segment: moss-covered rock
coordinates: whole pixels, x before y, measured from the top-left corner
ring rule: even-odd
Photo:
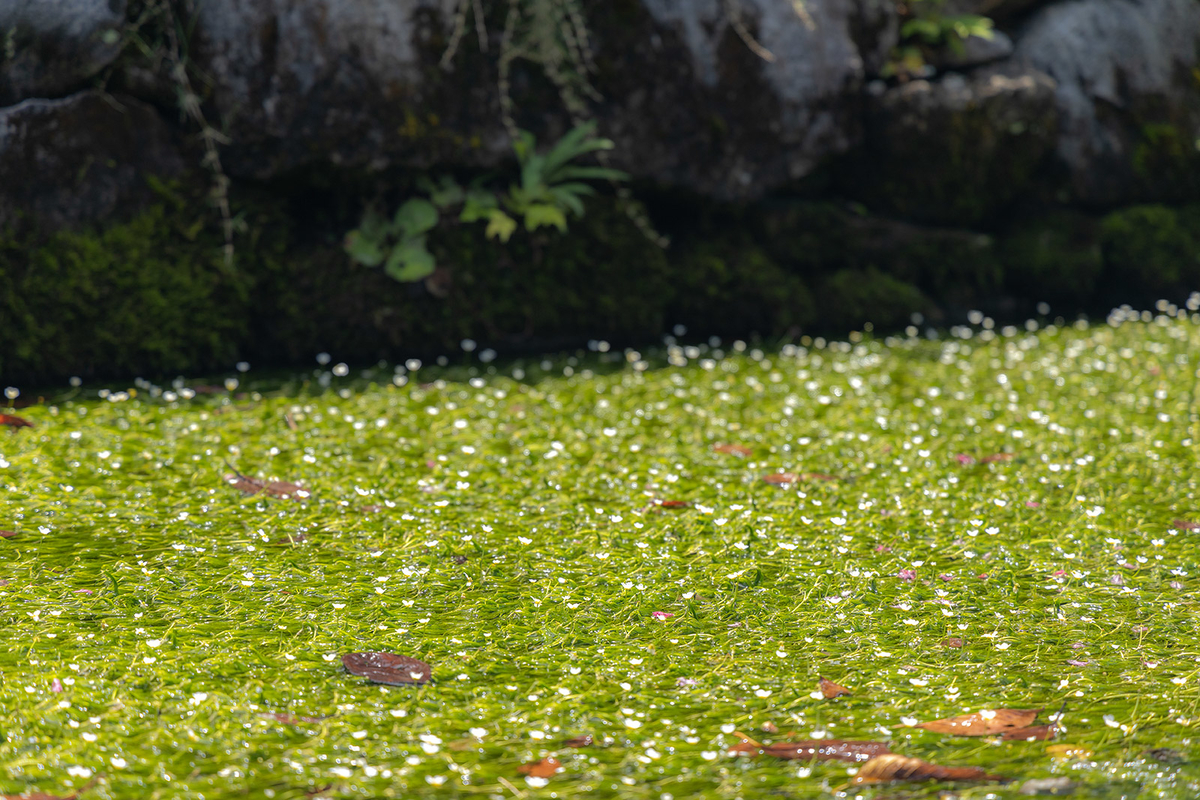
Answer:
[[[1159,205],[1141,205],[1111,213],[1102,220],[1100,227],[1100,239],[1106,271],[1114,281],[1153,293],[1161,293],[1176,289],[1192,289],[1200,287],[1200,204],[1177,209]]]
[[[912,313],[927,311],[932,305],[916,287],[872,268],[839,270],[827,278],[818,290],[817,297],[824,325],[837,331],[860,327],[867,321],[884,329],[899,327],[906,323]]]
[[[1059,210],[1019,223],[1002,237],[1000,251],[1008,291],[1016,296],[1054,303],[1086,304],[1094,295],[1103,271],[1103,263],[1099,242],[1099,227],[1095,219],[1079,213]]]
[[[675,255],[672,272],[674,297],[671,307],[671,321],[683,323],[696,332],[732,335],[754,332],[768,335],[803,329],[817,322],[816,307],[810,291],[799,274],[784,269],[761,248],[747,242],[697,242]]]
[[[0,315],[5,321],[0,332],[0,372],[10,378],[102,374],[150,374],[229,365],[247,333],[254,279],[250,271],[225,265],[210,217],[163,201],[125,222],[101,230],[61,231],[41,240],[33,233],[0,235]]]

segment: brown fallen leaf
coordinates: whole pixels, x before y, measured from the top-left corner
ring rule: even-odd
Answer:
[[[9,530],[0,530],[0,538],[12,538],[16,536],[17,532]]]
[[[803,480],[813,480],[830,481],[841,480],[840,476],[830,474],[814,472],[801,473],[800,478]]]
[[[21,427],[35,427],[32,423],[18,416],[0,413],[0,425],[5,425],[11,427],[14,432]]]
[[[793,760],[842,761],[852,763],[860,763],[890,752],[888,745],[884,742],[841,740],[805,740],[793,742],[780,742],[764,745],[740,733],[735,733],[742,741],[728,749],[729,754],[751,756],[765,755],[785,760]]]
[[[1200,523],[1197,522],[1179,519],[1174,519],[1172,524],[1176,529],[1185,530],[1195,530],[1200,529]]]
[[[284,419],[285,423],[289,429],[293,431],[297,431],[298,427],[291,414],[285,414]]]
[[[975,713],[921,723],[915,726],[932,732],[965,736],[978,736],[991,735],[1029,726],[1043,709],[1003,709],[985,710]]]
[[[591,746],[594,742],[592,734],[583,734],[572,738],[564,740],[559,745],[565,748],[581,748]]]
[[[519,773],[530,777],[547,779],[555,775],[561,767],[561,763],[556,759],[552,757],[548,757],[536,762],[532,762],[521,765],[518,769]]]
[[[768,721],[763,723],[760,727],[761,730],[768,733],[778,733],[779,729],[772,721]]]
[[[238,474],[228,474],[223,477],[229,485],[248,496],[252,496],[262,492],[274,497],[302,500],[309,498],[312,494],[307,490],[294,483],[281,481],[267,481]]]
[[[851,691],[840,685],[822,677],[819,681],[819,688],[825,699],[834,699],[843,696],[848,696],[852,694]]]
[[[800,476],[793,473],[770,473],[762,476],[762,480],[768,483],[776,485],[784,485],[794,483],[800,480]]]
[[[979,459],[980,463],[984,464],[1010,460],[1014,458],[1014,454],[1010,453],[997,453],[995,454],[988,455]]]
[[[430,682],[432,678],[432,670],[429,664],[414,658],[383,652],[354,652],[343,655],[342,660],[343,666],[349,673],[366,678],[372,682],[391,685],[417,685]]]
[[[99,773],[77,790],[68,795],[63,796],[40,792],[35,792],[17,795],[0,795],[0,800],[78,800],[79,797],[93,787],[104,773]]]
[[[274,540],[270,543],[274,545],[291,545],[300,544],[308,541],[307,535],[303,533],[294,533]]]
[[[317,723],[323,721],[325,717],[296,716],[291,714],[276,712],[274,713],[268,713],[263,715],[284,724],[295,725],[303,723]]]
[[[964,642],[962,638],[958,637],[950,637],[941,641],[940,644],[945,647],[958,649],[964,647]]]
[[[1005,732],[1001,738],[1005,741],[1046,741],[1054,738],[1057,731],[1057,723],[1051,723],[1049,724],[1012,729]]]
[[[864,764],[852,782],[856,784],[863,784],[899,781],[939,780],[948,781],[1003,781],[1001,777],[988,774],[980,767],[945,767],[918,759],[890,753],[872,758]]]
[[[666,509],[674,509],[687,508],[691,507],[691,503],[687,501],[673,500],[664,500],[654,503],[659,507]]]
[[[731,444],[718,444],[713,447],[714,452],[725,454],[731,454],[746,457],[750,456],[753,452],[751,448],[743,445]]]

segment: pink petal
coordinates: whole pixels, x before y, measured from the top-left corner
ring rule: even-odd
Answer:
[[[1066,664],[1067,663],[1073,666],[1082,667],[1087,667],[1089,662],[1085,661],[1067,660]]]
[[[969,465],[975,463],[975,459],[969,455],[964,453],[960,453],[955,456],[956,460],[963,465]]]
[[[1041,507],[1041,503],[1034,501],[1026,501],[1025,506],[1029,508],[1037,508]]]
[[[94,594],[93,590],[87,589],[81,589],[77,590],[74,590],[74,593],[79,593],[91,595]]]
[[[901,569],[898,573],[899,578],[904,581],[911,581],[915,580],[916,576],[915,570],[907,569]]]
[[[1066,574],[1065,570],[1064,570],[1059,569],[1051,574],[1055,577],[1061,577],[1065,575]]]
[[[941,574],[937,577],[945,582],[950,582],[953,578],[953,576],[946,574]]]
[[[56,676],[53,680],[51,684],[50,689],[53,693],[61,693],[64,689],[63,685],[60,680]]]
[[[652,618],[659,620],[665,620],[671,618],[675,616],[673,613],[661,611],[656,611],[652,613]]]

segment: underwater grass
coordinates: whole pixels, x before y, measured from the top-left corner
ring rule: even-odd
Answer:
[[[1064,775],[1081,784],[1077,796],[1183,798],[1200,794],[1196,529],[1197,386],[1200,320],[1185,313],[1027,331],[954,329],[952,338],[793,344],[765,353],[738,343],[510,365],[313,375],[283,385],[242,376],[241,398],[143,387],[98,398],[93,390],[17,412],[37,425],[0,436],[0,527],[17,533],[0,544],[0,792],[68,793],[92,781],[84,797],[776,797],[937,798],[949,785],[848,786],[856,766],[727,756],[740,731],[764,741],[820,737],[890,741],[893,751],[947,765],[983,767],[1013,782],[954,785],[959,798],[1015,797],[1023,780]],[[1058,709],[1065,700],[1064,728],[1053,743],[954,738],[911,727],[916,722],[997,707]],[[341,653],[381,649],[429,661],[436,681],[420,687],[376,686],[341,670]],[[242,495],[225,483],[226,460],[248,476],[301,482],[313,495],[307,501]],[[518,766],[554,754],[564,769],[549,779],[523,776]],[[852,689],[852,696],[827,701],[816,689],[821,676]],[[761,476],[780,471],[833,475],[774,486]],[[1165,746],[1183,761],[1164,765],[1144,754]],[[567,750],[557,743],[586,733],[596,744]],[[1054,758],[1048,745],[1075,745],[1075,757]],[[716,444],[746,445],[749,456],[713,451]]]

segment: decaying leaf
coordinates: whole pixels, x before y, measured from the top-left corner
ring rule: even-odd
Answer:
[[[298,427],[291,414],[285,414],[284,419],[285,423],[289,429],[293,431],[297,431]]]
[[[274,497],[302,500],[310,497],[311,493],[307,490],[294,483],[281,481],[267,481],[238,474],[228,474],[223,477],[229,485],[248,496],[256,495],[261,492]]]
[[[594,742],[592,734],[583,734],[572,738],[564,740],[559,745],[565,748],[579,748],[591,746]]]
[[[842,761],[852,763],[860,763],[891,752],[886,743],[873,741],[831,740],[805,740],[793,742],[778,742],[770,744],[761,744],[743,734],[738,734],[741,741],[727,751],[732,755],[756,756],[765,755],[785,760],[793,760]]]
[[[768,483],[778,485],[784,485],[794,483],[800,480],[800,476],[793,473],[770,473],[762,476],[762,480]]]
[[[730,444],[718,444],[713,447],[714,452],[725,454],[732,454],[747,457],[753,454],[752,449],[744,445]]]
[[[987,774],[981,767],[947,767],[934,764],[922,760],[889,753],[875,757],[866,762],[853,780],[854,784],[878,783],[898,781],[940,780],[947,781],[977,781],[1004,780],[997,776]]]
[[[1003,734],[1002,739],[1006,741],[1043,741],[1053,739],[1057,732],[1057,723],[1051,723],[1049,724],[1012,729],[1007,731]]]
[[[1176,529],[1185,530],[1195,530],[1200,529],[1200,523],[1197,522],[1179,519],[1175,519],[1172,523]]]
[[[13,428],[14,432],[21,427],[34,427],[32,423],[16,415],[0,414],[0,425],[4,425]]]
[[[269,713],[264,715],[284,724],[295,725],[303,723],[317,723],[323,721],[324,717],[297,716],[290,714],[277,712],[275,713]]]
[[[1014,458],[1014,454],[1010,453],[997,453],[985,456],[979,459],[980,463],[984,464],[1010,460]]]
[[[1179,751],[1170,748],[1162,747],[1158,747],[1145,751],[1144,756],[1160,763],[1171,765],[1180,764],[1185,760]]]
[[[803,480],[813,480],[830,481],[841,480],[840,476],[825,473],[811,472],[801,473],[800,478]]]
[[[691,503],[687,501],[673,500],[663,500],[655,503],[656,506],[666,509],[674,509],[687,508],[691,507]]]
[[[1052,758],[1058,760],[1087,759],[1092,755],[1092,751],[1079,745],[1065,744],[1055,744],[1046,746],[1046,753]]]
[[[941,641],[940,644],[945,647],[958,649],[963,647],[964,643],[963,639],[958,637],[950,637]]]
[[[848,696],[852,694],[851,691],[840,685],[822,677],[819,681],[819,688],[825,699],[834,699],[843,696]]]
[[[366,678],[372,682],[391,685],[411,685],[428,683],[432,677],[432,670],[429,664],[414,658],[383,652],[356,652],[343,655],[342,660],[343,666],[349,673]]]
[[[549,778],[555,775],[561,767],[561,763],[556,759],[552,757],[548,757],[536,762],[532,762],[524,764],[518,767],[518,772],[529,777],[540,778]]]
[[[16,536],[17,532],[9,530],[0,530],[0,538],[12,538]]]
[[[921,723],[916,726],[932,732],[964,736],[981,736],[1002,733],[1015,729],[1026,728],[1034,721],[1042,709],[996,709]]]
[[[278,538],[272,541],[271,544],[276,545],[291,545],[300,544],[306,542],[308,539],[307,535],[303,533],[290,533],[285,536]]]

